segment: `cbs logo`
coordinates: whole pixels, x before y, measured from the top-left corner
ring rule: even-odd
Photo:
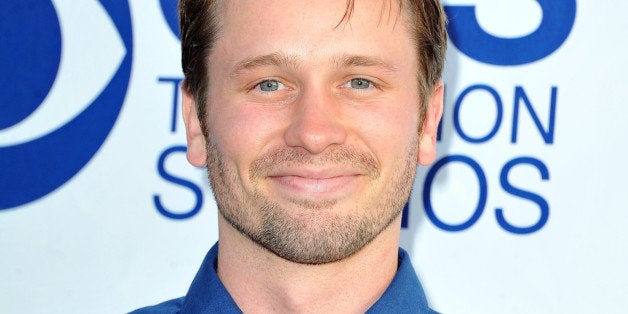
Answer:
[[[576,0],[536,0],[542,12],[542,18],[539,26],[531,33],[521,37],[511,38],[498,37],[489,33],[481,27],[476,14],[476,5],[445,5],[444,8],[450,22],[447,27],[450,39],[461,52],[474,60],[488,64],[502,66],[512,66],[526,64],[540,60],[555,52],[565,42],[573,27],[576,16]]]
[[[0,5],[0,30],[2,37],[0,48],[0,62],[3,69],[0,86],[0,210],[16,207],[43,197],[68,181],[85,166],[98,150],[110,132],[118,116],[125,97],[131,72],[132,52],[132,32],[130,12],[127,1],[110,0],[70,2],[66,1],[24,1],[3,1]]]

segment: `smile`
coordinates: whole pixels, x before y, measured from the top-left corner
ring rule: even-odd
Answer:
[[[291,198],[312,198],[312,197],[328,199],[334,199],[341,198],[354,191],[357,187],[362,174],[353,172],[333,171],[311,172],[288,171],[284,173],[274,174],[267,177],[271,187],[284,196]]]

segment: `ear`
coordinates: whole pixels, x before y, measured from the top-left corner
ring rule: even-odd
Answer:
[[[181,88],[182,100],[182,107],[184,123],[185,123],[187,143],[187,160],[193,165],[197,167],[201,167],[206,165],[207,161],[206,140],[203,134],[200,121],[197,112],[194,98],[186,88],[182,86]]]
[[[438,129],[438,125],[442,116],[443,108],[444,87],[442,81],[439,81],[436,85],[433,92],[428,101],[428,107],[424,118],[423,125],[424,127],[419,140],[419,152],[417,160],[419,164],[426,166],[430,164],[435,160],[436,154],[436,140]]]

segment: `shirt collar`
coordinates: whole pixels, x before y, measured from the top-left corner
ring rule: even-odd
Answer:
[[[235,303],[218,277],[216,270],[218,250],[218,242],[210,250],[204,260],[188,291],[180,313],[217,313],[242,313]],[[429,308],[423,290],[406,251],[399,247],[398,270],[390,285],[378,301],[369,309],[366,313],[434,313]]]
[[[242,312],[231,297],[218,277],[216,270],[218,251],[218,242],[210,250],[206,256],[186,295],[184,304],[181,309],[181,313],[240,313]]]
[[[428,306],[424,291],[414,270],[407,252],[399,247],[398,267],[397,272],[388,288],[380,298],[366,313],[435,313]]]

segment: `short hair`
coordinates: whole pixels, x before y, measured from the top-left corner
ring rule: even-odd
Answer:
[[[222,8],[220,0],[180,0],[178,7],[180,27],[182,54],[182,67],[184,75],[183,87],[189,91],[195,99],[197,112],[200,120],[204,135],[207,136],[206,123],[206,96],[208,81],[207,57],[211,52],[220,33],[220,23],[219,14]],[[422,122],[426,115],[427,109],[427,102],[442,74],[447,44],[446,17],[439,0],[398,0],[401,9],[407,20],[416,48],[419,68],[417,73],[418,87],[421,103],[421,123],[418,130],[422,130]],[[346,11],[339,24],[351,18],[355,0],[347,0]]]

